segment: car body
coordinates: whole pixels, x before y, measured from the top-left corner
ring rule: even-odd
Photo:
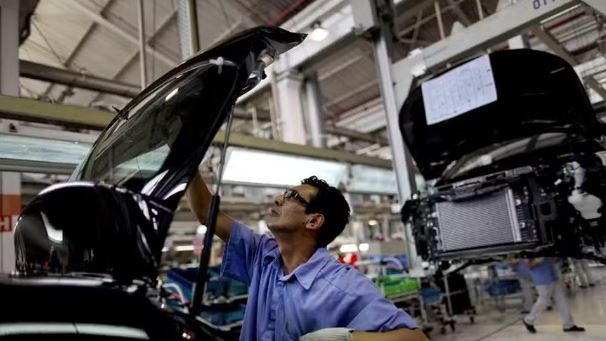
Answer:
[[[402,221],[412,224],[418,253],[425,259],[434,260],[506,255],[553,255],[601,259],[606,225],[602,212],[602,204],[606,198],[606,171],[602,162],[604,147],[599,143],[605,131],[602,122],[597,119],[584,88],[572,66],[557,56],[539,51],[520,49],[493,52],[462,64],[429,79],[412,91],[400,111],[400,128],[405,143],[419,171],[432,184],[426,193],[418,193],[405,204],[402,211]]]
[[[94,143],[87,158],[77,168],[68,182],[51,186],[43,191],[23,210],[15,227],[16,274],[0,278],[0,292],[6,308],[0,315],[0,338],[46,339],[50,336],[71,339],[147,339],[151,340],[204,339],[211,334],[185,308],[177,309],[166,304],[165,292],[159,287],[158,276],[161,254],[174,211],[216,134],[232,110],[237,98],[257,84],[264,77],[263,69],[280,54],[296,46],[304,39],[304,35],[269,27],[260,27],[243,32],[187,60],[154,82],[122,109]]]

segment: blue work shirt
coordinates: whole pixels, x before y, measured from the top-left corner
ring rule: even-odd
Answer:
[[[553,258],[549,257],[545,257],[542,262],[537,264],[533,267],[529,269],[532,280],[535,285],[547,285],[552,283],[558,280],[558,276],[557,276],[554,263]]]
[[[531,278],[530,269],[529,269],[527,260],[521,260],[517,263],[516,268],[516,273],[520,278],[524,278],[529,279]]]
[[[401,328],[417,328],[414,320],[402,310],[398,309],[381,295],[374,284],[355,269],[337,262],[325,248],[319,248],[307,262],[299,266],[288,275],[283,275],[282,261],[276,240],[266,235],[255,234],[252,230],[241,224],[236,222],[233,227],[224,255],[221,271],[223,275],[245,283],[249,286],[249,291],[240,340],[298,340],[300,336],[316,330],[332,327],[345,327],[362,331],[385,331]]]

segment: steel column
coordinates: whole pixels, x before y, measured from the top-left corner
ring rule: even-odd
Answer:
[[[0,92],[5,95],[19,96],[19,62],[18,58],[19,40],[19,0],[0,0]],[[0,172],[0,273],[7,273],[15,270],[15,256],[13,226],[21,210],[21,174],[14,172]]]
[[[324,118],[322,100],[317,78],[315,75],[307,78],[305,82],[306,109],[307,109],[306,115],[308,122],[311,144],[315,147],[321,148],[325,147],[324,126]]]
[[[392,74],[392,62],[389,53],[387,39],[391,39],[391,32],[390,23],[383,22],[381,25],[381,34],[375,42],[375,59],[377,66],[377,70],[387,123],[387,127],[394,164],[393,166],[396,176],[400,201],[402,203],[410,197],[412,193],[416,191],[416,183],[415,183],[411,157],[404,144],[399,130],[398,115],[398,109]],[[411,272],[422,272],[421,260],[416,251],[416,247],[410,226],[405,226],[406,238],[409,261],[409,268]]]
[[[178,27],[181,50],[181,58],[184,60],[190,57],[200,50],[196,4],[195,0],[179,0],[178,5]]]
[[[277,108],[278,124],[280,128],[282,140],[289,143],[306,144],[305,120],[304,119],[303,107],[304,99],[302,95],[303,83],[303,79],[301,75],[293,72],[289,72],[281,75],[274,75],[275,80],[274,99],[277,103]]]

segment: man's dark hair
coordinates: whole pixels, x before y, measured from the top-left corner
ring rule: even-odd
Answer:
[[[341,191],[334,187],[327,184],[326,181],[319,179],[315,176],[304,179],[301,183],[315,187],[317,191],[316,195],[311,199],[306,209],[306,213],[321,213],[324,217],[324,224],[320,227],[317,238],[317,247],[325,247],[331,242],[342,232],[349,221],[350,215],[350,208]]]

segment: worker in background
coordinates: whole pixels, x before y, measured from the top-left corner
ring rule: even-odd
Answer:
[[[587,261],[583,259],[573,259],[573,262],[576,276],[579,278],[580,285],[578,286],[581,288],[587,288],[588,286],[593,287],[594,285],[592,277],[589,269],[588,268]]]
[[[326,246],[342,232],[349,220],[350,209],[341,192],[317,177],[311,177],[276,198],[274,205],[267,210],[266,222],[274,237],[256,234],[249,228],[220,212],[217,218],[216,235],[226,242],[221,271],[222,275],[244,282],[249,286],[249,293],[240,340],[282,340],[325,341],[402,340],[427,340],[408,314],[397,308],[380,294],[375,285],[363,275],[349,266],[338,263],[327,251]],[[211,194],[200,175],[196,174],[187,192],[189,202],[200,223],[206,224]]]
[[[527,260],[520,260],[512,264],[512,267],[519,279],[522,292],[522,313],[527,314],[529,313],[533,305],[534,301],[534,296],[532,288],[532,280],[528,266]]]
[[[528,266],[531,277],[538,293],[538,297],[536,302],[529,313],[523,320],[523,324],[530,333],[537,333],[534,324],[537,319],[544,311],[550,303],[553,298],[563,321],[563,328],[564,332],[585,332],[584,328],[576,326],[570,313],[567,301],[557,275],[553,258],[547,257],[528,260]]]

